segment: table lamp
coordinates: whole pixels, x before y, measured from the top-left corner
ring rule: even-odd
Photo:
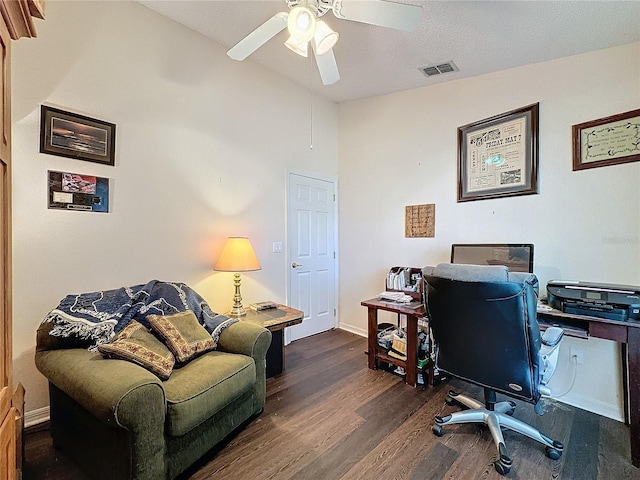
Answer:
[[[234,280],[235,290],[233,307],[229,314],[233,317],[245,316],[246,312],[242,305],[242,298],[240,292],[241,277],[239,272],[252,271],[260,270],[261,266],[258,260],[251,243],[247,237],[229,237],[214,267],[216,271],[234,272]]]

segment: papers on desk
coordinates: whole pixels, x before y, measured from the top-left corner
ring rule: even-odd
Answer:
[[[555,309],[546,303],[538,302],[537,305],[537,310],[540,311],[552,311]]]
[[[409,303],[413,301],[412,297],[401,292],[385,291],[378,294],[378,296],[381,300],[392,301],[400,303]]]
[[[421,273],[414,268],[408,267],[393,267],[387,275],[386,282],[387,289],[394,290],[407,290],[415,292],[418,291],[418,285],[422,278]]]

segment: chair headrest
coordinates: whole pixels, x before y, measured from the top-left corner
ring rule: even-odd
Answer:
[[[533,274],[520,272],[510,272],[508,267],[500,265],[472,265],[460,264],[442,263],[434,267],[423,267],[423,276],[431,275],[446,279],[469,282],[512,282],[521,284],[526,282],[537,283],[537,280]]]

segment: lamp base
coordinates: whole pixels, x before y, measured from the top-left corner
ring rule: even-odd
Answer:
[[[241,304],[239,308],[238,309],[235,305],[232,309],[228,314],[228,316],[233,317],[238,317],[245,316],[247,312],[246,311]]]
[[[240,289],[241,279],[240,273],[234,273],[234,284],[235,288],[234,301],[233,307],[229,313],[229,316],[234,317],[240,317],[246,315],[246,311],[243,307],[242,302],[242,298],[240,293]]]

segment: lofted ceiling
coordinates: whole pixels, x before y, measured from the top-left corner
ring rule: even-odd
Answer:
[[[412,33],[339,19],[329,12],[322,19],[341,35],[334,51],[341,79],[333,85],[323,86],[312,56],[304,58],[292,52],[283,45],[287,37],[286,29],[243,61],[254,61],[335,102],[340,102],[401,91],[563,57],[640,41],[640,1],[488,1],[439,1],[395,0],[399,3],[408,3],[424,7],[422,21]],[[276,13],[288,10],[286,0],[138,0],[141,4],[215,41],[228,49]],[[425,76],[419,68],[452,61],[460,70],[431,77]],[[348,0],[362,2],[371,0]]]

